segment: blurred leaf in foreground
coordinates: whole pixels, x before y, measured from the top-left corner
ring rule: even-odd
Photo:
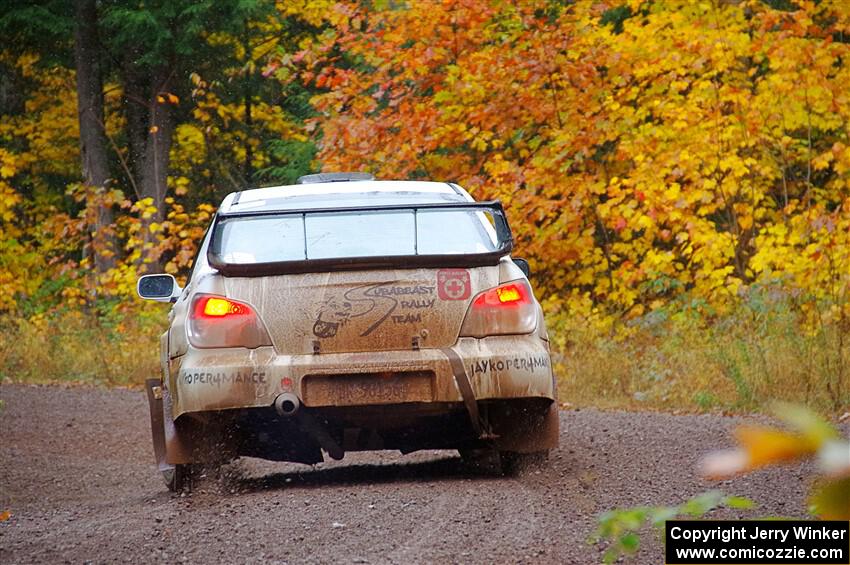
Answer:
[[[821,519],[850,519],[850,442],[841,438],[837,430],[833,426],[805,407],[780,403],[774,409],[775,415],[787,425],[788,430],[765,426],[741,426],[735,431],[738,447],[709,454],[702,462],[702,475],[712,479],[723,479],[746,473],[764,467],[803,461],[809,459],[815,459],[819,480],[815,482],[810,495],[810,512]]]

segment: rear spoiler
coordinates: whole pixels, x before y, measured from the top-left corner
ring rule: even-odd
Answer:
[[[513,247],[513,238],[504,209],[499,201],[463,202],[346,207],[286,210],[243,211],[218,214],[212,226],[213,231],[207,254],[208,263],[225,276],[258,276],[348,270],[431,267],[435,268],[470,267],[496,265],[502,257],[510,253]],[[308,215],[393,211],[412,211],[415,219],[418,212],[424,210],[440,210],[486,212],[492,217],[497,238],[497,249],[481,253],[435,254],[420,254],[392,256],[375,256],[309,259],[305,242],[305,259],[255,263],[227,263],[221,256],[221,226],[229,220],[241,218],[300,216],[305,224]],[[419,248],[418,233],[415,248]]]

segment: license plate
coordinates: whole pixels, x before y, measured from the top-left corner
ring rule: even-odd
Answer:
[[[403,403],[408,402],[425,402],[433,400],[433,387],[434,373],[429,371],[403,372],[333,375],[309,375],[304,378],[303,401],[306,406],[344,406]]]

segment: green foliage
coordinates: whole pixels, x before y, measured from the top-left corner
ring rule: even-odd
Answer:
[[[317,150],[315,145],[312,141],[289,140],[270,140],[267,145],[270,156],[275,164],[257,171],[256,176],[259,182],[271,182],[283,184],[294,184],[299,176],[313,172],[313,163]]]
[[[212,33],[238,33],[243,31],[246,21],[261,19],[272,13],[273,6],[271,2],[260,0],[191,0],[155,1],[133,6],[119,0],[112,0],[103,3],[101,21],[107,48],[117,56],[129,51],[138,54],[133,64],[149,68],[172,63],[175,56],[188,65],[201,61],[209,62],[209,54],[202,54],[209,51],[209,45],[204,40],[205,36]]]
[[[681,518],[685,519],[702,518],[712,511],[721,508],[747,510],[755,507],[754,503],[746,498],[726,495],[719,491],[709,491],[695,496],[681,504],[673,506],[645,506],[623,509],[617,509],[606,512],[599,516],[597,530],[590,542],[605,542],[609,544],[603,556],[604,563],[613,563],[624,555],[633,554],[640,548],[640,531],[649,525],[661,534],[667,520]]]
[[[611,25],[615,34],[623,33],[624,26],[624,22],[633,15],[631,9],[628,5],[621,5],[616,7],[610,8],[603,13],[600,19],[600,24],[605,25]]]
[[[73,24],[73,2],[65,0],[5,0],[3,9],[0,13],[0,30],[6,46],[14,45],[18,50],[37,49],[44,53],[43,63],[47,66],[58,64],[70,65],[72,60],[70,48],[72,44]]]

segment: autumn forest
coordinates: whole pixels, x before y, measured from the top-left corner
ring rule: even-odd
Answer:
[[[137,384],[157,370],[156,348],[168,309],[135,298],[135,280],[142,273],[165,272],[184,278],[216,205],[229,191],[294,182],[301,174],[320,171],[367,171],[381,179],[455,180],[479,199],[501,199],[516,237],[515,256],[527,258],[548,320],[563,402],[586,405],[714,410],[757,410],[773,399],[790,400],[835,413],[850,402],[850,4],[841,0],[545,0],[342,1],[320,0],[125,1],[121,0],[11,0],[0,15],[0,327],[0,380]]]

